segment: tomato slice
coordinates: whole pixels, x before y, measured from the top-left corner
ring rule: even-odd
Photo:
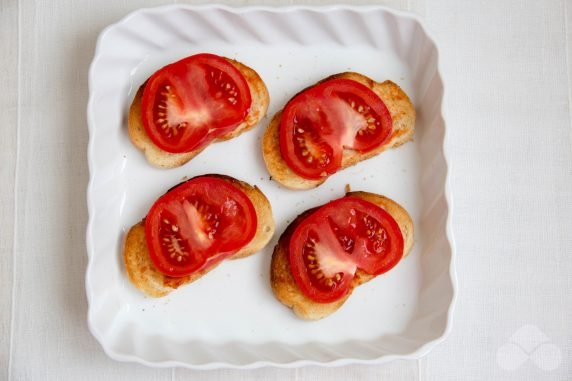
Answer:
[[[163,150],[174,153],[188,152],[204,146],[216,138],[236,128],[247,117],[251,104],[251,96],[247,81],[241,73],[227,59],[211,54],[199,54],[188,57],[164,67],[153,74],[145,85],[142,100],[142,116],[144,128],[152,141]]]
[[[145,219],[146,239],[151,259],[159,271],[168,276],[181,277],[198,271],[235,253],[253,239],[256,231],[257,223],[256,211],[251,201],[241,190],[224,180],[216,177],[203,176],[191,179],[171,189],[154,203]]]
[[[300,176],[310,179],[319,179],[334,173],[341,168],[343,149],[347,148],[362,152],[368,152],[382,144],[390,137],[393,126],[390,113],[383,101],[370,89],[361,83],[348,79],[330,79],[299,93],[286,106],[282,114],[280,124],[280,148],[282,156],[290,168]]]
[[[396,265],[403,256],[404,246],[403,236],[398,224],[388,212],[374,204],[356,197],[348,196],[331,202],[319,208],[297,224],[289,241],[289,259],[293,276],[297,284],[305,295],[316,302],[325,303],[336,301],[348,293],[357,268],[371,275],[378,275],[388,271]]]

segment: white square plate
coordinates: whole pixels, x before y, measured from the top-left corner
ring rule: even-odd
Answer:
[[[219,6],[194,7],[178,5],[137,11],[101,32],[89,76],[90,98],[88,106],[90,183],[88,190],[89,223],[87,229],[88,266],[85,280],[89,304],[88,325],[107,353],[115,359],[141,362],[153,366],[181,366],[197,368],[321,365],[339,365],[354,362],[381,362],[397,358],[417,358],[441,341],[449,329],[455,290],[452,235],[450,227],[450,198],[447,182],[447,164],[444,151],[445,127],[442,112],[443,87],[438,68],[436,47],[416,18],[380,7],[276,8],[231,8]],[[277,238],[291,220],[302,211],[343,195],[346,183],[353,189],[385,194],[403,205],[412,215],[416,229],[414,252],[393,270],[360,287],[339,311],[322,321],[303,322],[274,298],[269,285],[270,258]],[[278,233],[263,251],[246,259],[225,262],[202,279],[161,299],[147,298],[130,284],[123,265],[122,249],[125,232],[145,215],[154,200],[181,179],[207,173],[227,174],[257,185],[272,202]],[[331,74],[350,70],[359,72],[379,81],[390,79],[399,84],[411,97],[418,113],[415,141],[338,173],[314,191],[289,191],[270,180],[261,156],[260,138],[272,115],[297,91]],[[128,139],[126,116],[136,89],[157,69],[180,58],[200,52],[210,52],[237,59],[255,69],[267,83],[271,98],[269,113],[259,126],[235,139],[210,146],[194,160],[179,168],[164,171],[150,166]]]

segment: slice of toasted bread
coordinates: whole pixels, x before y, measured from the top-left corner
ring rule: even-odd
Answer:
[[[305,296],[298,286],[292,274],[288,256],[290,237],[296,225],[314,210],[314,208],[302,214],[290,224],[280,238],[274,250],[271,265],[271,284],[273,292],[279,301],[294,311],[296,315],[303,319],[310,320],[317,320],[330,315],[343,305],[355,288],[375,277],[357,269],[348,294],[339,300],[329,303],[318,303]],[[391,214],[400,227],[404,240],[404,258],[411,252],[413,245],[413,222],[406,210],[393,200],[383,196],[366,192],[348,192],[347,196],[358,197],[377,205]]]
[[[220,263],[217,263],[196,273],[183,277],[169,277],[158,271],[150,258],[145,236],[145,218],[142,221],[131,227],[127,234],[124,249],[124,259],[128,277],[133,284],[147,295],[153,297],[162,297],[181,286],[193,282],[211,270]],[[216,175],[209,175],[224,179],[244,192],[250,199],[255,209],[257,216],[257,228],[254,238],[245,246],[231,257],[233,259],[246,257],[262,249],[270,240],[274,233],[275,226],[270,203],[261,191],[256,187],[228,176]]]
[[[363,84],[368,87],[381,98],[387,107],[391,115],[393,123],[393,128],[391,136],[384,144],[369,152],[363,153],[350,149],[344,149],[342,159],[342,166],[340,170],[375,156],[389,148],[397,147],[413,139],[416,113],[413,104],[403,90],[397,85],[390,81],[379,83],[361,74],[350,72],[330,76],[317,84],[327,80],[341,78],[350,79]],[[291,189],[309,189],[319,186],[329,177],[318,179],[307,179],[300,176],[290,169],[281,155],[279,137],[280,120],[282,111],[278,111],[273,118],[265,132],[262,142],[263,157],[272,179]]]
[[[189,152],[181,153],[171,153],[163,150],[154,144],[146,132],[142,122],[141,101],[145,85],[144,83],[138,90],[131,105],[129,114],[128,125],[128,134],[133,144],[144,153],[149,163],[162,168],[172,168],[180,166],[188,162],[209,145],[204,146]],[[231,139],[252,128],[265,116],[269,102],[269,94],[265,84],[256,71],[237,61],[227,58],[227,60],[237,68],[245,78],[250,89],[252,102],[249,112],[244,121],[233,130],[217,138],[213,142]]]

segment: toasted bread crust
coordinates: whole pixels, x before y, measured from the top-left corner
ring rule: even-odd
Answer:
[[[350,72],[346,72],[329,77],[317,83],[316,85],[330,79],[350,79],[363,84],[371,89],[380,97],[387,107],[391,115],[393,123],[392,135],[386,143],[367,153],[360,153],[351,149],[344,149],[342,160],[342,166],[340,170],[356,164],[361,161],[371,158],[390,148],[397,147],[413,139],[415,120],[415,109],[409,98],[398,85],[390,81],[379,83],[361,74]],[[289,188],[298,190],[315,188],[324,182],[328,177],[316,180],[303,178],[290,169],[282,157],[280,149],[279,136],[280,119],[282,111],[278,111],[274,116],[264,134],[262,142],[263,157],[269,172],[274,180]]]
[[[216,267],[220,262],[193,274],[183,277],[168,277],[157,270],[150,258],[145,236],[145,218],[143,220],[131,227],[127,234],[124,249],[124,259],[128,277],[133,284],[147,295],[153,297],[162,297],[181,286],[193,282]],[[234,259],[246,257],[262,249],[270,240],[274,233],[275,227],[270,203],[261,191],[256,187],[228,176],[216,175],[207,175],[217,177],[229,182],[244,192],[252,202],[257,216],[257,228],[254,238],[245,246],[230,258]]]
[[[174,168],[185,164],[205,149],[208,145],[192,151],[184,153],[171,153],[163,150],[153,143],[144,128],[142,120],[141,105],[141,101],[145,85],[144,83],[138,90],[131,105],[129,114],[128,125],[128,134],[133,144],[144,153],[149,163],[162,168]],[[265,115],[269,104],[269,94],[266,86],[256,71],[241,63],[235,60],[225,58],[238,69],[245,78],[248,84],[251,94],[252,103],[249,113],[243,122],[235,129],[224,135],[217,138],[212,142],[227,140],[236,137],[244,132],[253,128]]]
[[[296,315],[303,319],[310,320],[317,320],[329,316],[342,306],[355,288],[375,277],[358,269],[352,282],[348,294],[341,299],[330,303],[318,303],[305,296],[298,286],[292,274],[288,257],[289,240],[295,226],[303,219],[313,211],[311,210],[301,214],[292,222],[281,236],[274,250],[271,265],[271,285],[276,298],[282,303],[293,310]],[[375,204],[384,209],[393,216],[400,228],[404,238],[404,258],[411,252],[413,245],[413,222],[406,210],[394,201],[384,196],[366,192],[350,192],[345,195],[360,198]]]

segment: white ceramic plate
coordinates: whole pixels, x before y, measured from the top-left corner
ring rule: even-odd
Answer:
[[[426,353],[449,332],[455,284],[446,155],[444,151],[445,129],[442,111],[443,87],[438,68],[436,46],[416,18],[380,7],[276,8],[231,8],[219,6],[194,7],[178,5],[137,11],[101,32],[89,76],[90,98],[88,108],[90,138],[88,154],[90,173],[88,192],[89,221],[87,229],[88,266],[85,280],[89,303],[88,326],[108,355],[115,359],[140,362],[152,366],[180,366],[196,368],[325,365],[389,361],[398,358],[416,358]],[[228,142],[214,144],[189,163],[177,169],[163,170],[151,167],[128,139],[126,115],[135,91],[157,68],[181,58],[198,52],[210,52],[237,59],[257,70],[268,86],[271,96],[270,117],[296,92],[326,76],[351,69],[378,80],[393,79],[411,96],[419,115],[414,141],[335,175],[317,189],[308,191],[289,191],[270,180],[262,159],[259,140],[270,118],[264,119],[257,128]],[[309,208],[343,195],[346,183],[353,189],[382,193],[402,204],[412,215],[416,228],[414,252],[392,271],[360,287],[337,313],[319,322],[303,322],[274,298],[268,281],[271,253],[279,234],[296,215]],[[122,247],[126,230],[141,219],[158,196],[184,178],[206,173],[224,173],[257,185],[272,202],[278,233],[262,252],[242,260],[225,262],[200,280],[161,299],[147,298],[129,283],[122,260]]]

